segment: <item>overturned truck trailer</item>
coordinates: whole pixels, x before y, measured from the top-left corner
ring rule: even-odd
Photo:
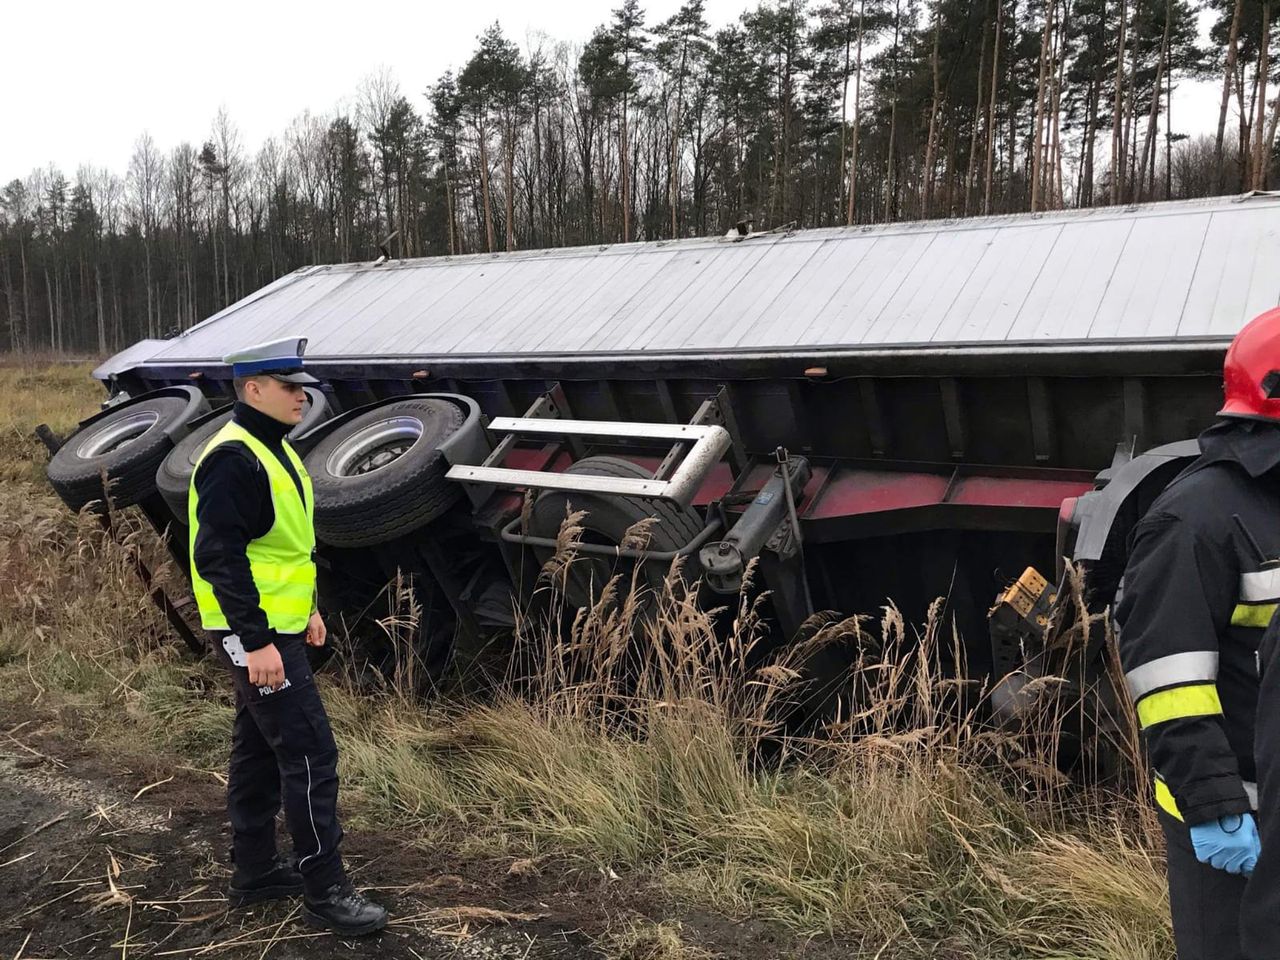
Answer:
[[[1063,555],[1088,562],[1104,582],[1123,559],[1123,533],[1162,484],[1195,453],[1194,437],[1219,408],[1221,356],[1234,332],[1280,297],[1280,195],[1252,196],[1121,208],[408,260],[307,267],[291,273],[170,340],[138,342],[95,370],[110,399],[51,459],[50,479],[75,509],[99,495],[102,468],[115,478],[117,502],[141,504],[157,524],[185,524],[185,485],[200,447],[225,419],[233,388],[222,356],[261,340],[306,336],[308,369],[323,382],[295,439],[314,481],[324,600],[354,611],[398,569],[413,569],[426,592],[423,642],[438,663],[455,637],[475,638],[511,622],[512,602],[551,549],[568,506],[588,510],[582,558],[567,591],[576,604],[622,565],[652,583],[681,554],[711,597],[737,590],[746,564],[756,556],[780,636],[789,636],[812,611],[874,612],[890,597],[913,619],[941,595],[964,635],[972,674],[1001,676],[1028,656],[1027,642],[1057,591],[1029,574],[1003,594],[1007,622],[986,642],[990,604],[1026,567],[1061,571]],[[646,549],[619,549],[623,531],[646,516],[658,518]]]

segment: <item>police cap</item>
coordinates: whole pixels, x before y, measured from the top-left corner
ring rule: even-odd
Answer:
[[[252,346],[225,356],[222,360],[232,366],[233,376],[237,378],[250,376],[265,375],[286,383],[301,384],[312,384],[320,382],[303,370],[303,356],[307,342],[306,337],[289,337]]]

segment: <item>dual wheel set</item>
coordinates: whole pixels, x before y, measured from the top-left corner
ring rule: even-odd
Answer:
[[[461,498],[461,489],[443,476],[447,467],[439,445],[464,425],[466,406],[445,399],[408,397],[338,418],[322,391],[307,387],[303,419],[290,433],[290,440],[303,460],[314,485],[316,533],[320,542],[338,547],[374,546],[413,531],[439,517]],[[161,389],[90,418],[55,451],[47,467],[48,478],[61,499],[74,511],[104,500],[103,475],[108,479],[110,500],[117,509],[141,503],[158,493],[176,521],[186,526],[189,484],[197,462],[207,443],[233,416],[230,406],[211,411],[207,400],[193,387]]]
[[[489,450],[478,407],[468,397],[442,394],[404,396],[337,414],[323,391],[307,386],[303,419],[289,436],[313,483],[317,540],[332,548],[368,548],[401,541],[452,511],[469,521],[471,510],[462,486],[444,475],[461,448],[478,462]],[[232,416],[230,404],[214,410],[196,386],[164,387],[109,408],[85,421],[53,454],[47,468],[48,479],[65,504],[74,511],[105,503],[103,477],[108,479],[110,501],[116,509],[142,504],[157,525],[187,524],[189,481],[204,447]],[[670,503],[616,495],[546,491],[536,497],[526,520],[532,537],[555,539],[568,510],[584,510],[582,541],[599,546],[618,546],[634,523],[656,517],[648,549],[657,552],[679,550],[705,526],[699,512]],[[631,573],[626,561],[590,552],[577,560],[565,587],[570,606],[584,606],[620,567]],[[569,466],[567,473],[647,479],[651,472],[634,462],[615,456],[588,456]],[[656,587],[666,573],[666,564],[643,563],[642,579]],[[551,551],[534,547],[535,558],[544,562]],[[467,538],[478,548],[479,536]]]

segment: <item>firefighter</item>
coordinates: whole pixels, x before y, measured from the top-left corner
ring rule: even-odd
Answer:
[[[289,338],[256,346],[224,358],[231,365],[237,398],[232,419],[206,445],[193,474],[189,502],[193,589],[203,624],[232,675],[236,707],[227,790],[234,870],[227,898],[235,906],[303,894],[305,921],[347,936],[374,933],[387,923],[387,911],[355,891],[347,878],[339,851],[342,832],[337,814],[337,747],[308,662],[306,646],[323,647],[327,630],[317,609],[312,490],[304,465],[285,437],[303,418],[304,384],[318,382],[302,370],[306,338]],[[282,800],[293,843],[294,861],[285,861],[276,854],[275,822]]]
[[[1258,779],[1258,824],[1260,834],[1266,841],[1246,889],[1241,911],[1241,934],[1246,956],[1253,960],[1280,957],[1280,841],[1272,839],[1280,835],[1280,712],[1271,706],[1280,703],[1280,617],[1273,617],[1260,641],[1258,655],[1259,685],[1259,704],[1265,706],[1258,711],[1255,734],[1255,757]]]
[[[1121,660],[1154,771],[1154,793],[1167,843],[1168,874],[1174,933],[1180,960],[1280,958],[1280,901],[1264,917],[1250,906],[1261,884],[1250,881],[1269,833],[1265,818],[1261,836],[1256,818],[1259,802],[1254,751],[1255,718],[1259,701],[1258,644],[1280,600],[1280,308],[1260,315],[1240,331],[1227,352],[1224,369],[1225,402],[1215,423],[1200,436],[1200,457],[1163,490],[1136,527],[1115,613]]]

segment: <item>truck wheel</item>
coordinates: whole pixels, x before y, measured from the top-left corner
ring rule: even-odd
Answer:
[[[181,523],[186,524],[188,520],[187,510],[189,486],[195,464],[207,443],[231,418],[231,410],[226,410],[192,429],[190,433],[175,445],[161,463],[156,475],[156,486],[175,518]]]
[[[315,499],[315,526],[318,539],[335,547],[369,546],[388,542],[422,527],[443,514],[464,495],[461,486],[445,478],[448,464],[437,447],[465,423],[462,409],[446,400],[426,398],[409,398],[378,407],[336,428],[307,453],[304,461],[313,484]]]
[[[177,443],[161,463],[156,475],[156,486],[176,519],[183,524],[188,523],[188,496],[191,479],[195,466],[208,442],[231,418],[232,410],[228,408],[221,413],[214,415],[196,427]],[[320,391],[309,387],[305,389],[307,398],[302,420],[288,434],[292,438],[300,436],[329,418],[331,414],[327,401]]]
[[[178,397],[161,396],[131,404],[71,435],[52,457],[46,470],[50,483],[66,505],[77,512],[90,503],[103,501],[101,473],[105,469],[111,485],[110,492],[115,507],[124,507],[136,504],[155,491],[156,470],[173,446],[168,430],[177,425],[188,409],[188,401]]]
[[[656,553],[681,549],[702,531],[704,524],[694,511],[668,501],[599,494],[548,491],[537,497],[531,512],[529,526],[531,535],[552,539],[556,537],[568,510],[584,510],[582,543],[615,547],[620,544],[627,530],[640,521],[655,517],[658,522],[651,527],[648,548]],[[618,575],[628,584],[637,561],[627,558],[580,554],[573,564],[565,581],[565,600],[571,606],[588,607],[613,576]],[[648,479],[652,473],[631,461],[611,456],[591,456],[575,462],[564,473],[572,474]],[[636,583],[659,591],[669,568],[668,562],[652,561],[643,563]],[[545,564],[552,556],[548,548],[534,548],[539,561]]]

